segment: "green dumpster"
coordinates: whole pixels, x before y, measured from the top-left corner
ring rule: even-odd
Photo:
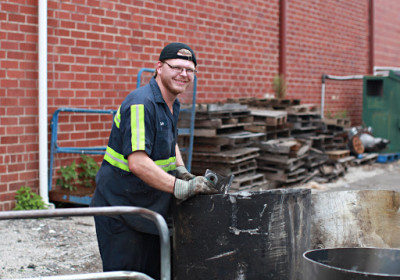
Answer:
[[[400,72],[390,70],[386,76],[365,76],[363,80],[363,111],[362,118],[365,125],[373,128],[373,136],[383,138],[390,140],[388,147],[384,152],[400,152]]]

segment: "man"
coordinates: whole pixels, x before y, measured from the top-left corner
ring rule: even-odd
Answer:
[[[148,84],[131,92],[122,103],[115,116],[105,156],[100,169],[96,177],[96,189],[90,206],[131,206],[144,207],[159,213],[165,218],[173,196],[180,200],[184,200],[196,194],[211,194],[216,192],[211,183],[203,176],[195,176],[186,170],[177,143],[177,124],[180,107],[177,97],[184,92],[193,82],[197,64],[195,54],[190,47],[182,43],[170,43],[161,52],[156,67],[155,75]],[[104,271],[113,271],[122,270],[142,272],[156,279],[160,278],[160,246],[157,228],[152,222],[138,216],[126,215],[115,217],[96,216],[95,220],[97,236]]]

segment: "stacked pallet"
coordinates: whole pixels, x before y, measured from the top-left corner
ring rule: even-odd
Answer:
[[[306,161],[311,146],[306,142],[293,138],[279,139],[260,142],[260,155],[257,159],[257,162],[259,170],[264,173],[265,177],[270,180],[276,181],[282,183],[289,184],[301,181],[307,176],[308,172],[307,168],[305,168]]]
[[[251,114],[253,117],[253,124],[245,126],[245,130],[253,132],[261,132],[266,134],[265,140],[281,138],[290,136],[290,130],[287,124],[287,112],[278,110],[255,109],[251,109]]]
[[[201,104],[197,106],[196,113],[194,137],[192,163],[192,173],[198,175],[203,175],[206,169],[210,169],[224,176],[233,174],[235,177],[231,189],[233,191],[256,188],[262,188],[267,183],[264,178],[263,174],[257,173],[257,163],[255,159],[259,156],[259,148],[253,147],[264,138],[266,133],[245,131],[244,127],[252,124],[253,119],[247,106],[233,103],[226,104],[209,104],[205,105]]]
[[[289,107],[291,106],[295,106],[300,104],[300,100],[296,99],[288,99],[268,98],[240,98],[236,99],[228,99],[227,102],[230,103],[237,103],[245,105],[252,109],[259,109],[280,110],[284,110]]]
[[[323,124],[321,119],[319,107],[313,104],[305,104],[303,105],[291,106],[287,108],[288,117],[288,121],[291,125],[291,134],[292,136],[304,138],[305,137],[310,137],[316,135],[317,130],[321,128]]]

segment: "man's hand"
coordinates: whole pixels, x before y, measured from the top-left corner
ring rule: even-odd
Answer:
[[[181,179],[176,179],[175,183],[174,192],[175,197],[182,200],[185,200],[190,197],[197,194],[214,194],[218,193],[218,191],[211,182],[204,177],[202,176],[198,176],[188,181],[185,181]]]
[[[176,168],[176,178],[181,179],[185,181],[188,181],[196,177],[196,176],[190,173],[189,172],[185,167],[186,166],[181,165]]]

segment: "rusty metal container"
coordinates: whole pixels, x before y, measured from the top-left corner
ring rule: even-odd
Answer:
[[[305,260],[304,267],[305,274],[303,279],[330,280],[357,280],[362,279],[375,280],[386,279],[384,280],[400,279],[400,250],[396,249],[362,248],[334,248],[330,249],[322,249],[309,251],[304,253]]]
[[[254,279],[302,279],[302,253],[309,249],[310,242],[311,204],[311,191],[307,189],[276,189],[257,192],[242,192],[222,195],[207,195],[194,197],[180,204],[175,205],[173,211],[173,247],[172,251],[173,273],[173,280],[196,279],[227,279],[232,280],[239,279],[243,280]]]

